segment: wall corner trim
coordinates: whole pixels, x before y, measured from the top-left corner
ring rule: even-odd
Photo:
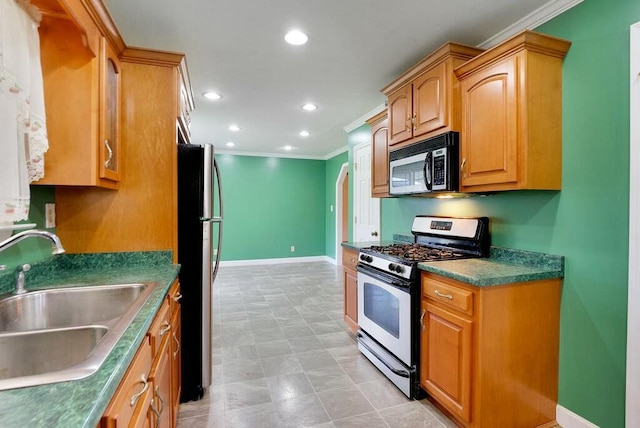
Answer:
[[[600,428],[594,424],[577,414],[565,408],[560,405],[557,405],[556,410],[556,420],[559,425],[564,428]]]
[[[476,47],[487,49],[496,45],[525,30],[531,30],[541,25],[584,1],[582,0],[551,0],[536,10],[480,44]]]

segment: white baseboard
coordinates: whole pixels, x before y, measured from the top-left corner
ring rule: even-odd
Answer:
[[[230,266],[241,266],[262,265],[275,264],[298,263],[317,262],[319,261],[328,262],[336,265],[336,260],[327,256],[313,256],[311,257],[301,257],[283,258],[265,259],[245,260],[223,261],[219,262],[221,267]]]
[[[600,428],[594,424],[575,413],[557,404],[556,411],[556,420],[559,425],[563,428]]]

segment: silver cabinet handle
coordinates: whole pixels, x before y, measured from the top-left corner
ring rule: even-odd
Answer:
[[[143,387],[142,389],[139,393],[135,394],[131,397],[130,404],[131,407],[133,407],[141,396],[148,390],[149,385],[147,381],[146,376],[145,374],[142,374],[139,383],[143,383]]]
[[[180,342],[177,338],[175,331],[174,330],[173,337],[173,338],[177,346],[176,350],[173,353],[173,359],[175,360],[180,350]]]
[[[180,293],[178,294],[177,295],[173,297],[173,299],[175,302],[179,302],[182,298],[183,297]]]
[[[159,427],[160,425],[160,418],[162,413],[164,409],[164,401],[158,391],[160,386],[156,386],[155,388],[154,395],[158,398],[160,406],[160,408],[156,410],[155,402],[155,398],[152,400],[151,405],[151,409],[154,413],[156,418],[156,422],[155,427]]]
[[[435,290],[435,294],[440,297],[445,298],[451,300],[453,300],[453,296],[449,294],[443,294],[441,293],[437,290]]]
[[[107,138],[104,142],[105,148],[107,149],[108,153],[108,157],[104,164],[105,168],[109,168],[113,157],[113,151],[111,147],[108,139]]]
[[[425,326],[423,321],[424,319],[425,313],[426,315],[426,311],[424,308],[421,313],[420,319],[420,323],[422,331],[425,331]]]
[[[162,336],[171,329],[171,327],[168,321],[165,320],[162,325],[162,327],[159,332],[160,336]]]
[[[463,157],[462,160],[461,164],[460,169],[462,173],[462,177],[465,178],[466,178],[466,173],[464,169],[464,167],[466,162],[466,158]]]

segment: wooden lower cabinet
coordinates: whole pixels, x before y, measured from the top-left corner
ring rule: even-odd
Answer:
[[[358,313],[357,304],[357,275],[356,268],[358,253],[355,249],[343,248],[343,258],[342,256],[343,272],[344,300],[344,319],[350,329],[354,332],[358,330],[357,317]]]
[[[560,298],[561,294],[561,279],[552,279],[485,287],[478,287],[423,271],[422,275],[420,383],[434,401],[464,427],[498,427],[527,428],[554,425],[557,400]]]
[[[176,280],[164,300],[129,368],[101,419],[99,427],[103,428],[140,427],[144,428],[148,427],[155,428],[175,427],[181,387],[180,361],[181,357],[180,346],[180,325],[179,284]]]
[[[151,401],[151,385],[149,381],[149,374],[152,362],[151,344],[147,335],[137,352],[131,364],[106,410],[101,421],[100,427],[104,428],[137,427],[150,427],[148,412]]]
[[[162,341],[152,367],[149,377],[153,387],[152,396],[150,407],[152,422],[152,427],[171,427],[174,420],[173,414],[172,389],[172,373],[170,335],[165,335]]]

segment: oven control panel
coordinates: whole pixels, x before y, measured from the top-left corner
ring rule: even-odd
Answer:
[[[385,258],[361,252],[359,255],[359,262],[365,265],[371,266],[388,273],[407,279],[411,279],[411,276],[413,267],[409,264],[404,264],[398,261],[391,261]]]

